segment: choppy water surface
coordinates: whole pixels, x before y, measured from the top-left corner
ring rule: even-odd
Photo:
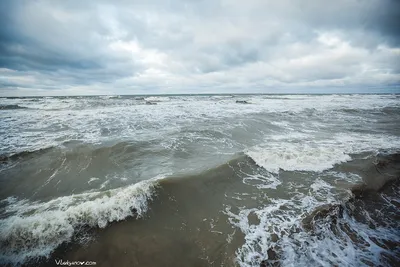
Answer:
[[[54,259],[96,261],[98,266],[374,266],[395,266],[400,259],[399,243],[400,239],[399,185],[400,161],[400,97],[396,95],[217,95],[211,96],[119,96],[28,98],[0,98],[0,264],[7,265],[55,266]]]

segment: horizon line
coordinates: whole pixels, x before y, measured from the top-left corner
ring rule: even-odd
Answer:
[[[225,95],[229,96],[242,95],[399,95],[400,91],[398,92],[390,92],[368,93],[364,92],[354,93],[181,93],[179,94],[175,93],[153,94],[103,94],[81,95],[38,95],[16,96],[0,96],[0,98],[26,98],[57,97],[84,97],[107,96],[202,96]]]

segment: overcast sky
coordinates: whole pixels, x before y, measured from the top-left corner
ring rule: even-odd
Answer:
[[[333,1],[301,0],[141,0],[112,1],[0,0],[0,95],[66,95],[123,94],[204,93],[275,93],[382,92],[400,92],[400,0],[337,0]]]

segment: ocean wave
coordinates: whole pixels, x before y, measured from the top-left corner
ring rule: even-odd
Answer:
[[[27,109],[27,107],[25,107],[17,105],[0,105],[0,110],[8,110],[23,109]]]
[[[150,102],[165,102],[170,100],[170,98],[168,97],[152,96],[144,98],[145,101]]]
[[[347,161],[352,158],[341,149],[333,146],[328,148],[323,146],[316,146],[312,144],[302,143],[288,143],[283,146],[275,147],[271,144],[268,146],[257,146],[244,152],[246,155],[253,159],[258,166],[262,167],[271,172],[277,173],[280,169],[288,171],[321,171],[332,168],[335,164]]]
[[[38,156],[47,153],[53,153],[52,158],[65,157],[67,161],[65,163],[67,164],[71,161],[75,161],[78,157],[87,156],[90,160],[94,159],[95,161],[96,156],[103,155],[128,155],[131,153],[139,151],[140,149],[149,145],[149,142],[119,142],[112,145],[106,146],[100,146],[93,144],[87,143],[83,143],[77,140],[68,140],[70,141],[65,141],[61,144],[57,146],[51,146],[37,149],[29,150],[24,150],[16,153],[6,154],[0,154],[0,163],[4,163],[12,161],[20,160],[24,160]]]
[[[236,97],[233,95],[213,95],[208,97],[210,97],[210,98],[218,100],[221,99],[228,99]]]
[[[10,161],[14,161],[20,159],[25,159],[26,157],[30,157],[35,156],[40,154],[45,153],[49,151],[54,148],[52,145],[51,147],[43,148],[35,150],[27,150],[12,154],[0,154],[0,163],[5,163]]]
[[[385,107],[380,110],[385,114],[390,115],[399,115],[399,108],[397,107],[392,107],[388,106],[390,107]]]
[[[400,153],[384,154],[382,153],[377,155],[365,170],[363,174],[363,182],[355,185],[351,189],[352,193],[359,196],[365,192],[374,191],[376,192],[382,189],[387,184],[399,178],[400,170]]]
[[[40,257],[47,257],[59,246],[63,243],[71,241],[75,235],[79,233],[81,229],[97,227],[102,228],[106,227],[109,223],[123,220],[131,216],[142,217],[148,208],[148,202],[152,199],[155,190],[161,177],[152,178],[127,187],[101,192],[93,192],[57,198],[45,203],[41,202],[30,202],[26,200],[13,201],[6,207],[6,212],[14,215],[1,220],[0,223],[0,263],[6,264],[21,264],[27,261]]]
[[[319,140],[308,134],[300,133],[292,133],[288,134],[283,134],[269,136],[270,141],[249,148],[244,151],[246,155],[252,159],[258,166],[262,167],[271,172],[278,173],[280,169],[288,171],[308,171],[321,172],[332,168],[336,165],[351,160],[353,155],[367,152],[371,154],[378,154],[379,151],[386,150],[393,152],[400,148],[400,140],[398,136],[385,135],[363,134],[335,134],[329,139]]]

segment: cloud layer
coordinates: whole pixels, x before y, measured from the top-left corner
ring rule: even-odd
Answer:
[[[30,95],[129,94],[271,92],[277,93],[310,92],[347,92],[400,91],[400,0],[363,0],[310,1],[292,0],[269,1],[263,0],[195,0],[101,1],[4,0],[0,2],[0,95]]]

